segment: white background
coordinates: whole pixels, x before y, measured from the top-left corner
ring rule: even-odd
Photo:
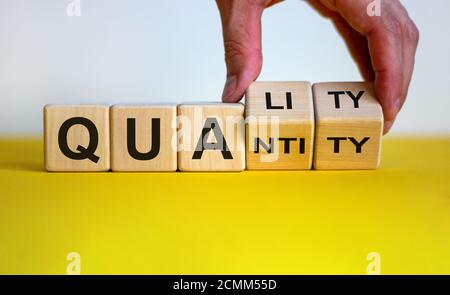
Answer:
[[[48,103],[103,103],[210,101],[220,101],[225,72],[219,15],[214,0],[81,0],[81,17],[68,17],[66,7],[73,0],[0,0],[0,135],[42,133],[42,107]],[[263,20],[264,68],[259,80],[308,80],[312,82],[361,80],[360,76],[342,41],[328,20],[323,19],[305,3],[299,0],[289,0],[266,11]],[[450,0],[403,0],[404,4],[421,31],[421,41],[417,57],[416,69],[408,100],[392,133],[450,133],[450,94]]]

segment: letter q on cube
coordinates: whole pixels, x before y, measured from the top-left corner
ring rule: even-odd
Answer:
[[[108,171],[110,168],[110,147],[109,124],[109,105],[46,105],[44,110],[45,163],[47,171],[76,171],[83,172]]]

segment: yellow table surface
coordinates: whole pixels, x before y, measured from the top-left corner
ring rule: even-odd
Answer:
[[[216,173],[49,173],[43,170],[43,144],[41,140],[0,139],[0,274],[64,274],[69,262],[65,259],[70,251],[81,255],[81,273],[86,274],[294,274],[366,274],[368,252],[378,252],[381,258],[382,274],[450,273],[450,138],[402,139],[387,139],[383,142],[382,168],[375,171],[325,171]]]

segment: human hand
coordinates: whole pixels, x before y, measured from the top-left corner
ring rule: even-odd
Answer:
[[[367,8],[374,0],[311,0],[307,1],[324,16],[330,18],[346,42],[352,56],[357,63],[363,78],[368,81],[374,81],[376,94],[383,108],[385,123],[384,132],[387,133],[391,128],[406,98],[414,67],[415,55],[419,37],[419,32],[403,6],[398,0],[382,1],[381,16],[368,16]],[[227,68],[227,79],[223,93],[222,100],[226,102],[236,102],[240,100],[248,86],[258,77],[262,66],[261,33],[261,19],[264,9],[281,1],[263,0],[216,0],[221,15]]]

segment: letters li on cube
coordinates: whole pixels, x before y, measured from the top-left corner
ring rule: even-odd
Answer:
[[[311,169],[313,153],[314,125],[314,114],[311,87],[310,82],[253,82],[246,92],[246,108],[247,170],[292,170]]]

